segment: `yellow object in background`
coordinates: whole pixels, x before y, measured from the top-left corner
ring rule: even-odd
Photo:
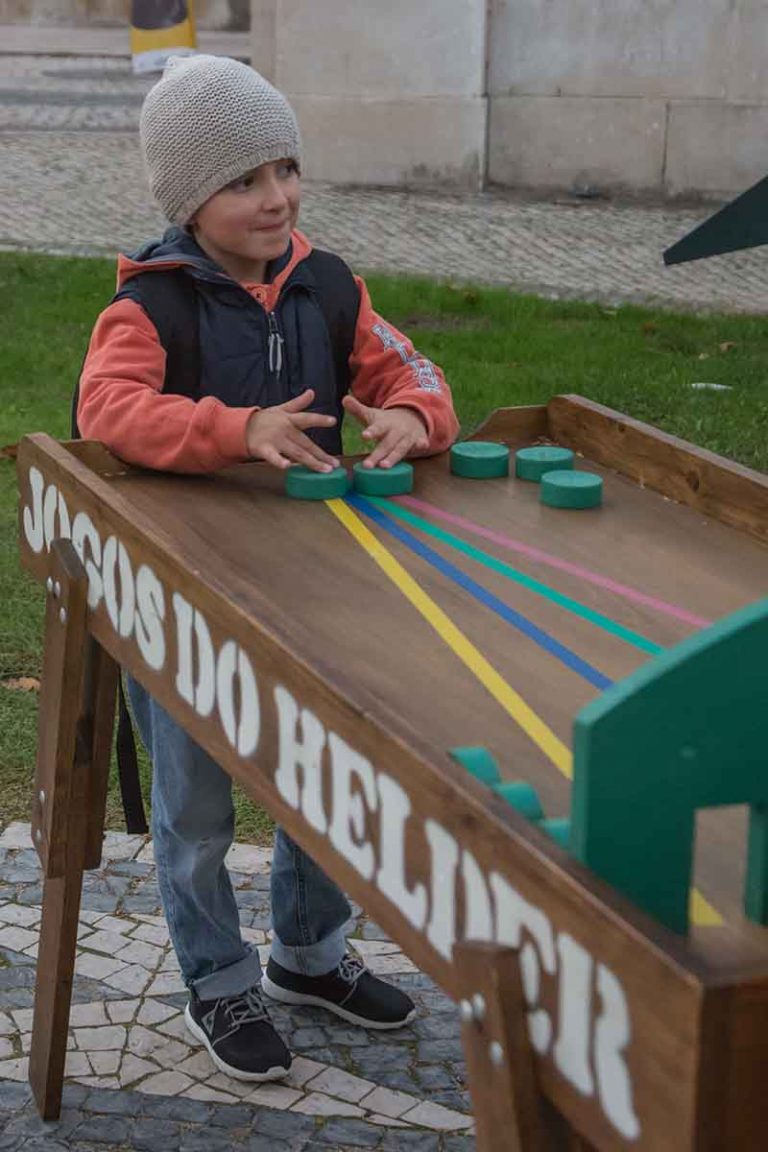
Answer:
[[[162,71],[169,57],[176,55],[192,55],[196,50],[196,35],[192,0],[132,0],[130,8],[130,41],[134,73]]]

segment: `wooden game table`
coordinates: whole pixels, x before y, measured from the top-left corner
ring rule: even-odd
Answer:
[[[570,512],[541,506],[536,485],[512,479],[466,480],[450,475],[447,455],[416,462],[413,496],[383,501],[292,501],[283,494],[283,477],[261,464],[246,464],[206,477],[178,477],[126,467],[94,442],[59,444],[43,434],[25,438],[18,453],[21,549],[24,566],[48,587],[40,736],[32,831],[46,874],[29,1079],[43,1117],[59,1113],[82,873],[99,866],[118,665],[128,670],[459,1004],[480,1152],[564,1146],[650,1150],[755,1149],[762,1144],[768,1112],[768,931],[742,914],[744,818],[736,811],[709,812],[700,817],[690,929],[675,933],[629,901],[456,761],[449,750],[480,745],[495,759],[504,778],[533,784],[549,817],[568,816],[573,718],[605,689],[712,622],[765,596],[768,585],[768,482],[765,477],[578,397],[561,395],[547,405],[496,411],[474,435],[515,447],[548,441],[571,447],[606,483],[603,508]]]

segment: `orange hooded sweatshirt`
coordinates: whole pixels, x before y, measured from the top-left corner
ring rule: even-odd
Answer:
[[[255,407],[229,407],[211,395],[197,400],[163,392],[166,356],[153,324],[136,300],[122,299],[108,305],[95,323],[81,377],[77,418],[81,436],[102,441],[115,455],[131,463],[159,470],[187,473],[209,472],[250,458],[246,451],[246,425]],[[355,276],[360,293],[360,306],[350,362],[351,393],[364,404],[376,408],[406,407],[417,411],[427,428],[430,455],[447,449],[457,436],[458,426],[449,389],[439,368],[415,350],[411,342],[374,312],[364,280]],[[242,285],[268,312],[274,311],[282,287],[298,264],[311,253],[311,244],[299,230],[292,233],[292,256],[270,284],[246,283]],[[132,276],[153,268],[164,270],[181,265],[181,260],[154,261],[150,264],[121,255],[118,261],[118,289]]]

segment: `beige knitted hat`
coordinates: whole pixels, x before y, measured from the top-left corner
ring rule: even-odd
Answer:
[[[295,116],[285,97],[252,68],[231,58],[198,55],[171,57],[162,76],[145,97],[140,116],[140,139],[151,191],[170,221],[183,226],[205,201],[231,181],[264,163],[285,158],[300,160],[301,140]]]

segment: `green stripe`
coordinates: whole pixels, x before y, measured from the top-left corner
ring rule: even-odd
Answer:
[[[477,562],[538,594],[577,616],[584,619],[641,650],[653,654],[663,651],[663,647],[548,586],[522,573],[513,567],[482,551],[410,512],[401,506],[387,499],[376,497],[367,497],[371,502],[393,517],[398,518]]]

